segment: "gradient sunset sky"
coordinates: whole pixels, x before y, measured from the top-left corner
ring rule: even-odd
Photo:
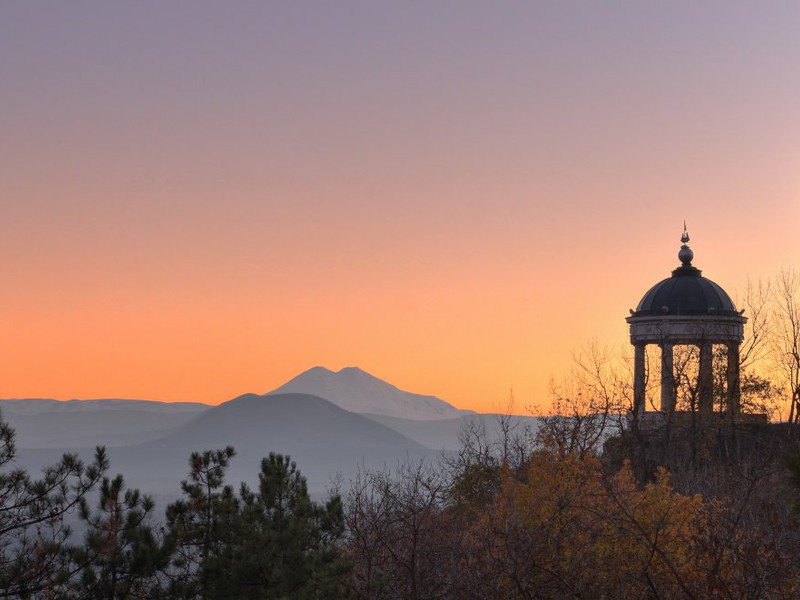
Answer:
[[[218,403],[245,392],[266,392],[311,366],[357,366],[410,391],[434,394],[460,407],[488,411],[504,405],[512,387],[518,406],[546,403],[548,378],[568,369],[572,351],[594,337],[608,346],[626,343],[626,315],[648,288],[675,268],[683,219],[687,220],[697,267],[736,297],[749,278],[767,278],[783,267],[800,268],[800,3],[794,2],[393,2],[19,2],[0,4],[0,397],[131,398]]]

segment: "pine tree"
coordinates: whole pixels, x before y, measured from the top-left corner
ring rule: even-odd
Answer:
[[[67,541],[71,532],[66,520],[87,494],[96,487],[108,465],[104,448],[96,448],[94,462],[86,466],[75,454],[64,454],[59,462],[44,469],[41,479],[33,479],[25,470],[12,467],[16,454],[14,430],[0,417],[0,597],[30,598],[52,592],[64,584],[71,574]]]
[[[166,557],[149,521],[154,509],[153,498],[141,495],[137,489],[126,489],[122,475],[117,475],[113,480],[106,477],[102,481],[97,509],[92,512],[84,498],[81,504],[81,517],[88,526],[84,545],[73,549],[73,562],[80,576],[71,586],[73,597],[99,600],[135,597],[149,597],[156,573],[165,565]]]
[[[237,498],[230,486],[223,485],[225,469],[234,453],[232,447],[225,450],[192,455],[190,479],[182,485],[187,498],[171,505],[167,511],[169,535],[175,554],[170,592],[173,598],[249,598],[268,599],[291,598],[299,600],[344,597],[343,583],[349,566],[340,555],[339,543],[344,533],[344,519],[341,500],[335,495],[324,506],[311,501],[305,479],[288,457],[273,453],[262,460],[258,489],[253,491],[243,483]]]
[[[238,504],[231,486],[224,484],[225,472],[231,459],[235,456],[235,450],[229,446],[224,449],[192,454],[189,461],[190,467],[189,479],[180,482],[185,498],[169,505],[166,512],[168,532],[166,544],[172,555],[169,589],[172,598],[191,598],[206,597],[207,575],[210,565],[218,561],[220,557],[228,552],[238,514]]]
[[[273,452],[262,460],[257,492],[243,485],[241,491],[241,508],[237,543],[233,545],[231,559],[218,573],[218,580],[224,581],[225,587],[219,591],[235,589],[237,598],[293,598],[302,599],[340,597],[342,576],[347,572],[347,566],[341,557],[337,543],[344,535],[344,519],[341,500],[338,496],[331,497],[324,506],[310,501],[306,481],[290,458]]]

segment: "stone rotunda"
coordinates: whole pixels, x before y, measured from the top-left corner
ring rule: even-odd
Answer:
[[[676,394],[673,347],[677,345],[696,345],[699,349],[699,359],[697,384],[698,412],[702,419],[711,420],[713,413],[713,344],[719,344],[727,346],[727,405],[731,418],[735,419],[739,413],[740,398],[739,349],[743,339],[743,327],[747,319],[735,307],[728,294],[717,284],[702,276],[701,271],[692,265],[694,255],[688,244],[689,238],[685,224],[678,256],[681,266],[672,271],[671,276],[654,285],[643,297],[636,308],[626,320],[629,324],[631,344],[635,347],[634,372],[634,410],[639,416],[646,412],[645,388],[646,384],[646,347],[650,344],[658,345],[661,352],[661,386],[660,391],[661,413],[667,415],[675,412]]]

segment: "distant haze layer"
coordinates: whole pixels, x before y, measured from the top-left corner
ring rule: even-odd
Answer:
[[[15,428],[19,463],[36,472],[66,451],[76,451],[87,460],[95,445],[106,445],[113,472],[124,472],[128,484],[166,500],[178,496],[178,482],[186,475],[188,458],[192,452],[233,446],[238,453],[229,471],[228,482],[254,481],[260,460],[272,451],[290,455],[308,478],[313,494],[322,494],[336,479],[345,487],[354,475],[367,467],[388,471],[410,461],[433,460],[442,453],[460,449],[465,429],[493,444],[504,432],[530,440],[539,426],[536,418],[473,414],[458,410],[436,397],[408,393],[355,367],[335,372],[317,366],[293,378],[287,385],[298,389],[315,387],[328,398],[303,392],[276,390],[268,395],[245,394],[213,407],[200,404],[111,399],[60,402],[47,399],[0,400],[3,418]],[[336,404],[349,404],[349,411]]]

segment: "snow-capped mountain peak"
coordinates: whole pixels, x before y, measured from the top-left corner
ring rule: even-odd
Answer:
[[[408,419],[429,420],[455,418],[470,412],[461,410],[446,402],[433,396],[406,392],[356,367],[347,367],[335,372],[318,365],[302,373],[270,393],[301,393],[314,395],[325,399],[351,412],[394,416]]]

